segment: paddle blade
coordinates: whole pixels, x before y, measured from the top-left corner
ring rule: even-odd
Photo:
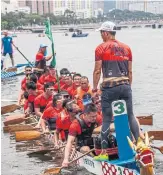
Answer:
[[[147,116],[137,116],[138,122],[139,120],[140,125],[153,125],[153,116],[151,115]]]
[[[163,154],[163,146],[161,147],[159,148],[161,149],[159,149],[162,154]]]
[[[41,137],[41,133],[37,131],[22,131],[18,132],[15,132],[15,138],[17,142],[21,141],[25,141],[39,139]]]
[[[9,125],[8,128],[9,132],[13,132],[22,131],[28,131],[37,130],[37,128],[32,127],[34,126],[26,125]]]
[[[13,104],[9,105],[1,107],[1,114],[5,114],[8,113],[13,112],[17,109],[18,109],[22,108],[18,105],[16,104]]]
[[[25,114],[15,114],[17,115],[7,116],[4,121],[5,122],[3,122],[5,126],[16,124],[17,124],[21,123],[25,121]]]
[[[148,133],[149,137],[154,136],[154,139],[152,140],[163,140],[163,130],[161,131],[148,131]]]
[[[55,149],[53,148],[54,149],[50,148],[49,149],[47,148],[42,148],[28,153],[26,154],[29,156],[34,155],[38,154],[36,155],[41,154],[45,154],[52,151],[53,150]]]
[[[59,174],[62,168],[63,167],[58,167],[54,168],[50,168],[46,170],[45,170],[43,175],[47,175],[51,174],[56,175],[54,174]]]

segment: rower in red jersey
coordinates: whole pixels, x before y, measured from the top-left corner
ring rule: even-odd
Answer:
[[[28,107],[25,112],[27,114],[33,113],[34,111],[34,101],[37,96],[43,93],[43,91],[41,90],[36,90],[36,84],[34,82],[31,82],[27,83],[27,91],[29,95],[28,98]]]
[[[81,78],[81,74],[74,74],[73,77],[73,85],[72,86],[67,88],[68,93],[73,97],[71,98],[74,98],[77,88],[80,87],[81,83],[80,82]]]
[[[65,83],[64,79],[66,75],[70,73],[68,69],[66,68],[64,68],[60,70],[60,78],[59,76],[60,89],[64,89],[63,88],[65,84]],[[56,82],[56,84],[54,86],[55,90],[58,90],[58,82]]]
[[[53,82],[55,84],[57,80],[56,77],[56,71],[54,67],[50,66],[49,67],[49,75],[46,76],[44,80],[44,83]]]
[[[29,77],[29,76],[32,72],[32,67],[28,66],[26,66],[25,69],[25,76],[21,82],[21,89],[18,96],[18,105],[20,105],[22,97],[24,93],[24,89],[22,88],[25,84],[26,86],[27,81],[28,83]]]
[[[40,118],[42,116],[43,112],[47,105],[52,99],[53,91],[54,93],[54,88],[52,83],[46,83],[44,86],[44,93],[40,94],[39,96],[35,98],[34,103],[35,114]]]
[[[38,81],[40,84],[44,85],[45,79],[49,74],[49,68],[47,66],[44,70],[44,74],[41,75]]]
[[[60,114],[57,119],[56,121],[56,125],[57,133],[56,131],[57,136],[55,141],[56,145],[57,145],[59,137],[58,136],[60,133],[61,139],[62,141],[66,141],[67,140],[68,132],[70,126],[72,122],[75,118],[75,115],[80,111],[81,111],[79,107],[74,100],[68,99],[63,101],[63,109],[60,113]]]
[[[55,130],[56,128],[56,120],[59,114],[62,110],[63,109],[62,106],[63,100],[62,95],[58,93],[59,94],[54,95],[53,97],[53,101],[52,106],[51,106],[46,109],[45,110],[42,116],[41,123],[41,127],[44,133],[47,132],[49,132],[49,130]],[[46,128],[46,124],[48,125],[48,129]]]
[[[66,90],[67,91],[68,87],[70,89],[74,88],[73,87],[72,88],[73,84],[71,73],[69,73],[65,75],[63,79],[64,79],[64,83],[66,84],[62,87],[62,90]]]

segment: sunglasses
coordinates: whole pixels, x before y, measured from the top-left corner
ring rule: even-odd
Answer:
[[[63,95],[63,98],[66,99],[70,98],[70,96],[68,95]]]
[[[24,70],[27,72],[31,72],[33,70],[29,69]]]
[[[84,85],[84,84],[88,84],[86,83],[80,83]]]
[[[104,31],[102,30],[100,31],[101,35]]]

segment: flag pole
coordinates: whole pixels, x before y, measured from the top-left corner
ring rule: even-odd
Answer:
[[[54,42],[51,29],[50,20],[48,16],[46,23],[45,22],[46,28],[46,29],[45,33],[52,43],[51,45],[52,51],[52,53],[53,57],[51,62],[50,65],[55,68],[56,66],[56,61],[54,49]],[[58,87],[58,92],[60,92],[60,85],[58,73],[56,68],[56,75]]]

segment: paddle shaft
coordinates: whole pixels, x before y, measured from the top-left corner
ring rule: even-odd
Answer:
[[[151,146],[151,147],[158,150],[163,154],[163,146],[159,147],[152,145]]]
[[[69,162],[69,164],[73,163],[74,162],[87,155],[95,150],[95,148],[94,148],[89,151],[83,154],[77,158]]]
[[[44,171],[44,175],[50,174],[51,173],[56,174],[60,173],[61,169],[64,168],[63,165],[62,167],[52,168],[50,168]],[[96,149],[94,148],[92,149],[84,154],[83,154],[79,157],[69,162],[68,165],[69,165],[74,162],[75,162],[81,158],[87,155]]]
[[[19,48],[12,43],[12,44],[18,51],[26,60],[33,68],[33,64],[26,58],[28,57],[24,57],[26,56],[19,50]]]
[[[17,100],[7,99],[1,99],[1,102],[17,102]]]

